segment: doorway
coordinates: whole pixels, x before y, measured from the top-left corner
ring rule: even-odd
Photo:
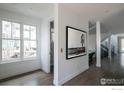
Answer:
[[[50,72],[53,73],[54,71],[54,21],[50,21]]]
[[[118,41],[119,39],[119,43],[118,46],[119,48],[119,53],[124,53],[124,37],[119,37]]]

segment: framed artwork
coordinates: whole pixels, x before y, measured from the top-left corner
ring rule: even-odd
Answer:
[[[84,31],[79,29],[73,28],[75,27],[66,26],[66,59],[69,59],[82,56],[87,54],[87,47],[86,49],[87,45],[86,46],[87,43],[87,35],[86,31]]]

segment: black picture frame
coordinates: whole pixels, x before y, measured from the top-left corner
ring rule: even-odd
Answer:
[[[66,58],[67,60],[70,59],[83,56],[87,54],[87,32],[83,30],[78,29],[70,26],[66,26]],[[84,33],[85,39],[84,37],[85,41],[84,39],[85,44],[84,48],[83,46],[78,48],[70,48],[68,47],[69,41],[69,31],[71,31],[71,30],[75,31],[80,31],[82,33],[81,37]],[[70,50],[74,50],[75,52],[71,53]],[[72,55],[73,54],[73,56],[70,56],[69,58],[70,53]],[[79,53],[78,54],[79,51],[78,50],[82,51]],[[74,54],[75,53],[77,52],[77,54]],[[70,30],[68,29],[72,29]],[[81,40],[82,42],[82,39]],[[80,41],[79,40],[79,42],[80,42]],[[82,44],[82,43],[81,42],[81,44]],[[76,50],[77,50],[78,51],[76,51]],[[82,54],[81,55],[81,53],[82,53]]]

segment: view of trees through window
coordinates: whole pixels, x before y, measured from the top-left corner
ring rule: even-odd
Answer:
[[[3,60],[19,59],[21,55],[22,55],[23,58],[34,57],[36,57],[36,46],[37,48],[36,43],[36,27],[34,26],[27,25],[23,25],[23,35],[21,38],[20,32],[21,32],[20,30],[21,24],[7,21],[2,21],[2,60],[5,61]],[[21,46],[22,44],[23,48]],[[22,50],[23,52],[21,52]],[[20,53],[24,53],[22,54]]]

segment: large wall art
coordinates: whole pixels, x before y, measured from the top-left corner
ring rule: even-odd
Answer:
[[[87,51],[86,47],[87,47],[86,43],[87,45],[87,35],[86,31],[80,30],[73,27],[67,26],[66,27],[66,59],[69,59],[82,56],[85,55],[86,55]]]

